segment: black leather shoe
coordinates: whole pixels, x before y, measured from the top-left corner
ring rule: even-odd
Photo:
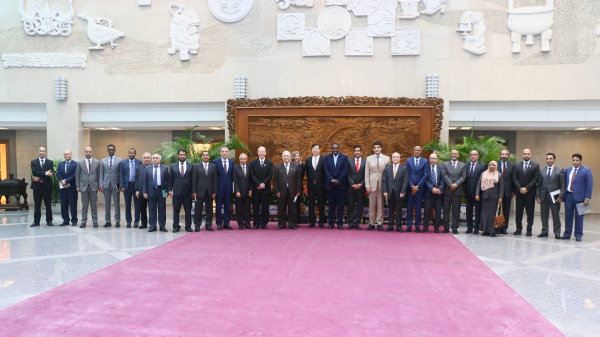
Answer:
[[[47,226],[54,226],[52,222],[47,222]]]
[[[117,222],[115,225],[115,227],[120,227],[120,222]]]
[[[289,228],[293,230],[297,230],[297,227],[292,225],[290,225]]]
[[[245,227],[247,229],[252,229],[251,225],[250,224],[246,224]]]
[[[320,223],[319,226],[319,228],[325,228],[325,224],[324,223]]]
[[[563,236],[562,235],[561,240],[570,240],[570,237],[567,237]]]
[[[212,227],[212,225],[206,225],[205,227],[207,231],[214,231]],[[197,228],[196,226],[196,231],[199,231],[199,227],[200,229],[199,225]]]
[[[513,235],[521,235],[522,233],[522,231],[518,230],[514,232]]]
[[[158,230],[154,229],[149,229],[148,232],[155,232]]]
[[[338,224],[338,229],[343,230],[343,224]]]
[[[139,226],[139,224],[138,223],[134,223],[134,228],[138,228]]]
[[[195,227],[194,232],[200,232],[200,230],[201,230],[199,226],[197,227]],[[192,230],[190,229],[189,231],[191,232]],[[209,229],[212,230],[212,229],[213,228]],[[208,228],[207,229],[208,231]],[[187,232],[187,229],[186,230]]]
[[[362,230],[363,229],[359,226],[361,225],[355,225],[354,228],[358,230]]]
[[[97,223],[94,223],[93,226],[94,228],[98,228],[99,227]]]
[[[444,228],[443,233],[449,233],[450,229],[449,231],[449,228]]]
[[[353,228],[355,226],[352,224],[348,224],[347,230],[348,229],[349,230]]]
[[[424,233],[428,232],[428,226],[424,226],[423,229],[422,233],[423,232]]]
[[[397,230],[396,228],[396,231],[402,233],[404,232],[401,225],[400,226],[396,226]]]
[[[76,226],[79,224],[76,222],[71,224],[73,225],[71,226]]]
[[[185,231],[187,232],[191,232],[194,231],[190,228],[187,228],[186,226]],[[199,227],[198,228],[199,230]]]
[[[176,233],[180,231],[180,228],[174,228],[173,231],[173,233]]]
[[[263,226],[262,224],[261,229],[265,230],[269,229],[268,228],[266,224],[264,225]]]
[[[546,233],[542,233],[537,236],[539,237],[548,237],[548,234]]]
[[[41,225],[39,223],[35,223],[35,222],[31,224],[30,227],[34,227],[39,226]]]
[[[127,223],[126,228],[131,228],[131,223]]]
[[[335,227],[335,225],[333,224],[329,224],[328,229],[331,229]]]
[[[255,225],[254,224],[253,229],[255,229],[255,230],[260,228],[260,225]]]
[[[419,227],[416,227],[415,230],[416,233],[420,233],[421,231]]]
[[[373,230],[374,228],[374,226],[373,225],[369,225],[366,230],[369,231]]]
[[[67,226],[70,224],[68,222],[64,222],[59,225],[60,226]]]
[[[474,229],[473,232],[474,236],[475,235],[479,234],[479,229]]]
[[[394,227],[394,225],[388,225],[387,229],[384,231],[387,232],[393,231]]]
[[[439,231],[438,227],[435,227],[434,232],[435,233],[439,233]]]
[[[219,224],[217,226],[217,230],[221,231],[222,229],[223,231],[223,226]]]
[[[561,239],[560,235],[556,234],[555,235],[555,239],[561,240],[559,239]]]
[[[160,228],[160,231],[163,232],[167,232],[169,231],[165,228]]]
[[[465,234],[469,234],[473,233],[473,230],[471,229],[467,229],[467,232],[466,230]]]
[[[482,235],[483,236],[490,236],[490,233],[483,232]]]
[[[233,230],[233,228],[229,225],[224,225],[223,227],[224,229]]]
[[[583,240],[580,238],[576,238],[577,243],[578,242],[581,242]]]
[[[142,225],[137,228],[139,229],[146,229],[147,227],[147,225]]]
[[[109,222],[108,222],[102,227],[110,227],[113,225]]]
[[[412,232],[412,227],[407,227],[406,232]]]
[[[383,231],[383,226],[382,225],[378,225],[377,228],[378,231]]]
[[[277,226],[277,230],[285,229],[287,227],[283,226]]]
[[[526,234],[526,236],[532,236],[532,232],[528,231]]]
[[[496,235],[496,233],[490,233],[489,236],[491,237],[495,237]]]
[[[458,230],[454,228],[452,230],[453,235],[454,234],[459,234]]]
[[[86,223],[82,223],[79,227],[81,228],[85,228],[86,227]]]
[[[309,223],[308,228],[312,228],[316,226],[315,225],[314,223],[311,224],[310,225]]]
[[[241,224],[238,224],[238,228],[241,230],[244,229],[244,225],[243,224],[239,225]]]
[[[503,229],[501,232],[501,234],[503,234],[507,235],[508,234],[507,229]]]

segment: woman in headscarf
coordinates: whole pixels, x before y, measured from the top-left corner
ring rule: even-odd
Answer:
[[[476,196],[476,200],[481,202],[481,228],[484,236],[496,237],[496,231],[494,227],[494,219],[499,206],[502,202],[502,197],[504,194],[504,183],[497,170],[497,161],[491,161],[488,165],[488,169],[481,174],[477,187]]]
[[[302,182],[304,180],[305,170],[304,163],[303,163],[301,155],[299,151],[294,151],[292,154],[292,161],[297,163],[300,167],[301,171],[301,178]],[[301,203],[299,199],[296,204],[297,204],[297,224],[299,225],[301,222]],[[302,195],[298,197],[301,199]],[[301,189],[304,190],[304,187]]]

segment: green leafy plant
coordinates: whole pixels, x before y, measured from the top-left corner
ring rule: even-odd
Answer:
[[[210,156],[210,162],[220,157],[220,153],[221,147],[226,146],[230,151],[235,150],[244,150],[248,151],[248,156],[253,156],[248,146],[239,139],[236,134],[231,134],[229,141],[220,142],[212,145],[209,150]],[[234,158],[229,157],[233,160]]]
[[[187,154],[187,160],[193,164],[201,162],[201,157],[202,149],[197,146],[199,144],[203,144],[206,148],[212,139],[208,139],[201,134],[192,132],[199,126],[192,127],[187,127],[182,136],[173,138],[173,141],[169,142],[163,142],[160,148],[154,151],[155,154],[160,154],[162,158],[161,163],[165,165],[169,165],[179,160],[177,154],[180,149],[186,150]]]
[[[480,157],[480,161],[487,164],[491,161],[498,161],[500,158],[500,151],[505,148],[504,144],[506,140],[500,137],[492,136],[486,136],[479,138],[474,138],[472,135],[468,137],[463,137],[462,144],[457,144],[451,146],[442,142],[435,140],[425,145],[423,149],[426,150],[431,150],[438,155],[438,162],[444,162],[450,160],[451,158],[450,154],[452,150],[457,150],[459,153],[459,161],[468,162],[470,152],[474,150],[478,151]],[[509,160],[514,161],[514,154],[510,154]]]

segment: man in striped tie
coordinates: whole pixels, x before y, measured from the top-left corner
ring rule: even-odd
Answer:
[[[565,169],[565,177],[567,183],[565,197],[565,228],[562,240],[569,240],[573,230],[573,219],[575,216],[575,230],[574,234],[577,241],[581,241],[583,233],[583,222],[584,214],[579,213],[578,206],[588,207],[592,196],[593,184],[593,176],[590,168],[581,165],[582,159],[582,154],[574,154],[572,157],[573,166]]]
[[[365,181],[365,166],[366,160],[362,156],[362,149],[360,145],[354,145],[353,152],[354,157],[349,161],[348,178],[348,188],[347,195],[348,205],[347,209],[348,229],[356,228],[361,231],[360,222],[362,219],[365,195],[366,194]]]

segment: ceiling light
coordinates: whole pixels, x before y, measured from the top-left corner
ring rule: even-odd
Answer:
[[[216,130],[222,130],[225,128],[221,127],[209,127],[209,129]]]
[[[111,130],[121,130],[121,128],[113,127],[107,129]]]
[[[600,130],[600,127],[594,127],[596,128],[592,128],[591,130]]]
[[[449,130],[455,130],[458,128],[456,127],[449,127]]]
[[[579,128],[574,129],[576,130],[587,130],[590,128],[588,127],[581,127]]]
[[[473,127],[461,127],[461,130],[469,130]]]
[[[0,127],[0,129],[1,129],[5,130],[9,128],[4,127]]]
[[[94,129],[98,130],[106,130],[106,128],[98,127]]]

